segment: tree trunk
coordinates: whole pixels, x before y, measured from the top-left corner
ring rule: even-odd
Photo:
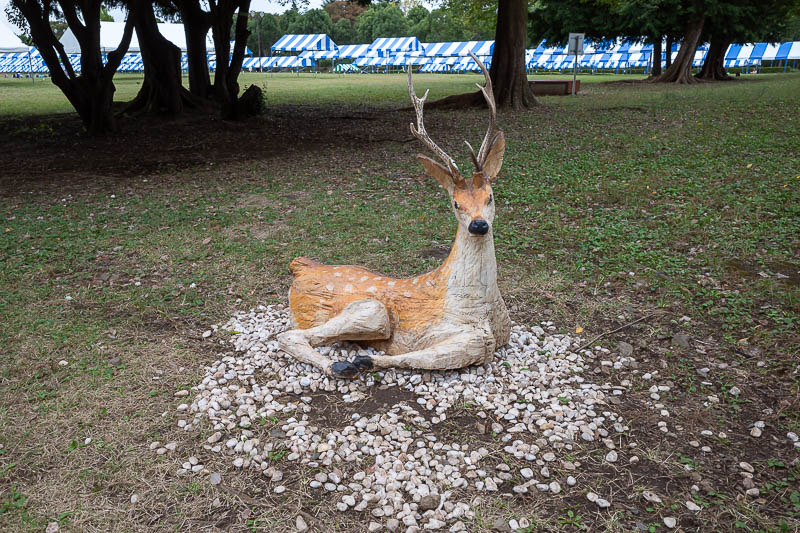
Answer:
[[[690,71],[704,23],[704,18],[700,18],[689,22],[685,31],[684,37],[674,63],[669,67],[658,77],[650,78],[654,82],[673,82],[683,84],[688,84],[697,82]]]
[[[662,36],[658,36],[654,41],[654,44],[652,58],[652,65],[651,76],[656,77],[662,75],[662,65],[661,61],[662,51]]]
[[[211,15],[201,7],[199,0],[173,0],[179,8],[184,25],[187,47],[189,90],[191,94],[201,98],[209,98],[211,90],[211,82],[207,59],[206,36],[211,26]]]
[[[696,78],[706,80],[731,80],[732,78],[727,73],[724,67],[724,58],[728,48],[731,44],[728,39],[716,37],[712,35],[709,49],[700,72],[696,76]]]
[[[217,59],[213,88],[214,96],[222,106],[222,114],[225,119],[236,120],[242,118],[242,110],[239,105],[239,91],[238,76],[241,70],[247,39],[250,33],[247,29],[247,19],[249,11],[250,0],[220,0],[210,2],[213,34]],[[235,31],[234,48],[232,55],[230,48],[231,27],[230,20],[238,9],[238,13],[235,22]]]
[[[144,66],[144,80],[137,96],[128,106],[127,111],[134,111],[154,112],[169,115],[174,115],[183,112],[185,102],[191,102],[184,96],[190,94],[182,86],[182,79],[180,67],[181,55],[180,49],[164,37],[158,29],[152,3],[147,0],[131,0],[129,16],[133,18]]]
[[[672,56],[671,54],[674,43],[674,39],[669,35],[667,35],[666,40],[666,49],[665,68],[669,68],[672,64]]]
[[[527,23],[528,17],[526,0],[498,0],[497,22],[494,48],[492,58],[490,73],[497,107],[509,107],[515,109],[532,107],[538,104],[527,79],[525,60],[525,48],[527,37]]]
[[[126,21],[121,42],[116,50],[108,53],[107,62],[103,64],[100,46],[100,13],[101,3],[97,1],[83,3],[79,14],[74,3],[62,2],[61,9],[81,48],[81,73],[77,75],[71,67],[63,46],[55,36],[49,22],[49,10],[43,9],[41,2],[34,0],[15,0],[13,4],[27,21],[33,40],[50,72],[51,81],[61,90],[80,117],[88,134],[94,136],[103,135],[116,129],[112,108],[114,88],[113,77],[130,43],[133,27],[131,20]]]

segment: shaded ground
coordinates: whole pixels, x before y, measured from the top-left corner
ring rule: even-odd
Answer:
[[[6,119],[0,128],[3,150],[0,183],[0,295],[2,356],[0,414],[0,528],[6,531],[40,530],[52,520],[73,531],[232,530],[290,530],[289,520],[302,510],[318,530],[362,531],[366,516],[339,513],[325,494],[310,493],[305,482],[314,472],[295,472],[289,493],[278,498],[259,476],[234,473],[231,465],[208,463],[224,474],[228,489],[214,488],[201,478],[177,478],[178,456],[155,456],[149,449],[150,441],[178,441],[181,458],[196,452],[199,444],[173,426],[174,392],[192,384],[220,349],[200,333],[238,309],[284,300],[290,279],[285,265],[300,254],[335,263],[358,263],[395,275],[412,275],[439,264],[455,229],[442,192],[420,172],[413,155],[422,150],[408,132],[409,112],[347,105],[338,107],[278,106],[266,118],[238,125],[194,116],[169,125],[128,122],[120,136],[98,141],[78,137],[73,116]],[[798,152],[800,77],[789,75],[688,88],[626,84],[585,86],[585,95],[572,99],[545,98],[543,108],[498,118],[508,140],[506,163],[497,187],[496,237],[502,290],[516,321],[534,324],[546,319],[589,340],[645,316],[644,320],[596,342],[617,351],[629,342],[640,367],[612,370],[598,362],[595,379],[635,385],[613,408],[627,417],[631,431],[617,445],[621,459],[614,465],[604,462],[601,448],[589,442],[576,455],[578,486],[557,496],[480,497],[472,531],[491,530],[497,518],[527,517],[539,531],[666,531],[662,518],[675,515],[684,531],[794,531],[800,509],[798,454],[786,434],[800,429],[798,408],[800,167]],[[462,140],[479,141],[486,126],[484,111],[425,113],[428,130],[465,168],[468,162]],[[493,435],[479,432],[469,408],[450,418],[453,434],[492,443]],[[746,496],[740,461],[752,463],[759,496]],[[582,495],[590,488],[609,496],[612,508],[601,511]],[[663,504],[644,502],[643,490],[657,491]],[[654,401],[650,388],[655,382],[671,386]],[[330,397],[330,424],[344,415]],[[765,422],[761,437],[750,436],[755,421]],[[704,509],[693,513],[684,506],[691,499]]]

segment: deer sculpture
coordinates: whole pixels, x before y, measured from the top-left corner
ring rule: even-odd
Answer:
[[[354,378],[361,372],[384,368],[455,369],[486,362],[492,358],[495,350],[508,342],[510,331],[509,315],[498,288],[495,253],[492,230],[495,208],[492,185],[502,165],[505,146],[504,133],[496,127],[496,109],[490,77],[484,65],[472,54],[485,76],[485,87],[479,85],[491,113],[488,130],[477,155],[467,141],[475,168],[471,179],[464,178],[453,160],[427,134],[423,121],[423,106],[429,92],[419,99],[413,89],[411,67],[408,71],[409,94],[416,112],[416,125],[410,124],[411,132],[441,160],[443,165],[421,154],[417,156],[426,171],[449,193],[451,206],[458,223],[456,238],[449,255],[442,265],[427,274],[407,279],[390,278],[357,266],[327,266],[303,257],[295,258],[290,265],[294,278],[289,294],[292,329],[278,335],[280,348],[298,360],[316,366],[333,377]],[[387,355],[357,356],[351,361],[334,362],[313,348],[341,341],[352,341],[383,351]]]

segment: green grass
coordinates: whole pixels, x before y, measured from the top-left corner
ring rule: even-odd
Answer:
[[[257,84],[266,90],[268,105],[284,104],[303,105],[384,105],[402,103],[407,96],[404,74],[370,74],[354,75],[316,74],[304,72],[299,74],[285,73],[242,73],[239,80],[243,90],[249,85]],[[0,116],[63,113],[72,112],[70,104],[60,91],[47,79],[36,79],[34,83],[29,79],[0,78]],[[449,95],[474,90],[474,82],[480,82],[484,79],[479,75],[443,74],[414,74],[415,83],[431,89],[429,101]],[[133,99],[140,88],[143,78],[142,74],[126,74],[120,73],[115,76],[115,102],[124,102]],[[580,76],[583,83],[641,79],[639,75],[596,74]],[[571,79],[571,75],[534,75],[530,79]],[[183,78],[184,85],[188,87],[188,78]]]
[[[49,520],[81,530],[178,529],[186,517],[204,516],[218,493],[172,476],[175,466],[170,458],[155,458],[146,448],[152,440],[186,439],[161,412],[174,410],[173,392],[192,384],[219,348],[198,336],[210,324],[224,322],[232,311],[284,300],[290,279],[286,266],[298,254],[329,262],[360,264],[395,275],[417,274],[438,264],[427,251],[451,243],[455,225],[441,189],[422,174],[414,157],[421,147],[405,141],[410,114],[385,110],[408,105],[403,75],[328,76],[252,75],[243,81],[267,84],[268,116],[235,127],[259,132],[259,143],[279,145],[275,156],[241,154],[240,161],[184,166],[170,164],[168,147],[150,147],[164,168],[140,173],[126,159],[113,177],[90,175],[79,181],[53,164],[51,179],[9,188],[0,199],[0,359],[0,444],[0,530],[41,530]],[[663,360],[679,404],[672,413],[691,431],[712,427],[729,435],[713,447],[727,458],[716,462],[691,450],[654,447],[664,466],[647,461],[646,478],[672,478],[665,500],[679,514],[692,481],[678,473],[688,464],[713,480],[727,480],[727,466],[763,453],[765,504],[740,503],[724,485],[725,498],[702,496],[711,506],[696,517],[698,528],[736,527],[744,531],[775,531],[798,520],[797,474],[790,448],[765,436],[756,446],[739,435],[769,407],[779,413],[767,421],[778,437],[798,428],[797,391],[800,245],[799,75],[751,76],[736,82],[688,87],[587,83],[579,98],[542,98],[543,106],[530,112],[501,112],[497,120],[509,139],[504,166],[495,188],[498,210],[495,228],[501,287],[516,320],[533,323],[552,318],[561,331],[582,327],[587,338],[658,309],[666,314],[635,333],[653,351],[676,330],[708,343],[709,356],[655,350],[649,369]],[[463,140],[478,141],[486,126],[486,110],[425,113],[429,132],[466,168]],[[0,80],[1,115],[63,113],[67,108],[49,82],[30,87],[17,80]],[[577,500],[553,500],[552,506],[519,510],[553,527],[616,531],[619,526]],[[478,76],[424,75],[415,77],[418,94],[430,86],[433,98],[469,90]],[[342,114],[338,106],[379,105],[373,121],[323,121]],[[731,370],[712,372],[710,387],[695,372],[711,358],[731,364]],[[627,476],[608,477],[587,467],[588,486],[619,482],[628,494]],[[140,78],[120,76],[118,99],[132,98]],[[129,497],[135,490],[141,497],[140,508],[152,525],[131,515]],[[89,141],[66,136],[72,153],[90,154]],[[658,515],[643,511],[624,525],[653,524]],[[693,411],[706,417],[695,427],[679,418]],[[718,411],[701,406],[708,394],[720,395]],[[735,401],[726,393],[735,384],[747,393]],[[296,147],[293,139],[314,135],[313,142]],[[743,356],[742,348],[758,347],[761,355]],[[38,146],[50,151],[53,141],[43,135]],[[67,128],[43,118],[42,128]],[[628,421],[647,413],[622,411]],[[227,464],[216,466],[232,478]]]

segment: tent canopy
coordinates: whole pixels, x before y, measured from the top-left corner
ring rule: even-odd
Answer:
[[[100,44],[101,52],[106,53],[114,50],[119,46],[124,30],[125,22],[100,22]],[[183,24],[171,23],[159,23],[158,27],[161,34],[184,52],[187,50],[186,41]],[[60,40],[65,49],[66,53],[81,53],[80,45],[72,30],[68,28],[62,36]],[[128,52],[140,52],[137,34],[134,30]],[[206,37],[206,47],[209,52],[214,52],[214,43],[210,31]]]
[[[492,55],[494,45],[494,41],[466,41],[464,42],[451,42],[429,43],[424,44],[425,55],[429,57],[440,57],[453,56],[468,57],[471,50],[476,56],[488,56]]]
[[[28,52],[29,47],[20,40],[6,24],[0,22],[0,53],[13,53]]]
[[[337,45],[325,34],[286,34],[279,39],[271,48],[272,51],[279,51],[336,50],[338,49]]]
[[[348,58],[357,58],[366,56],[370,45],[366,44],[355,44],[353,45],[344,45],[339,47],[338,53],[337,57],[341,59]]]
[[[379,38],[372,42],[369,48],[370,55],[387,56],[394,52],[424,52],[424,48],[416,37],[399,37],[395,38]]]

